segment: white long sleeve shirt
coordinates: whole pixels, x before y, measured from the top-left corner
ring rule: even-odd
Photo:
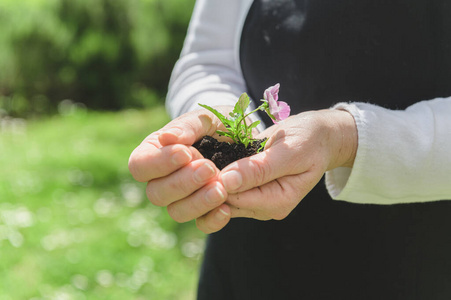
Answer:
[[[366,103],[339,103],[332,109],[343,109],[348,111],[355,117],[358,133],[358,148],[353,168],[337,168],[326,173],[326,186],[333,199],[357,203],[388,204],[431,201],[451,199],[451,97],[418,102],[405,110],[390,110]],[[167,108],[171,116],[175,117],[192,110],[199,108],[198,103],[213,105],[234,105],[240,95],[246,88],[239,61],[239,43],[243,25],[252,0],[197,0],[182,53],[172,73],[167,100]]]

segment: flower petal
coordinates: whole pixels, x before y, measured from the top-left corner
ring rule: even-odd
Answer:
[[[278,99],[278,93],[280,88],[280,84],[278,82],[277,84],[268,88],[264,91],[263,98],[268,101],[269,99],[269,95],[271,95],[274,100],[277,101]]]
[[[290,108],[288,104],[282,101],[278,101],[278,95],[280,87],[279,82],[277,84],[268,88],[264,91],[263,98],[268,104],[267,112],[269,116],[270,116],[274,123],[276,123],[285,119],[289,116],[290,112]]]
[[[278,101],[278,96],[280,85],[278,82],[277,84],[270,88],[270,91],[275,101]]]
[[[271,94],[268,94],[268,98],[269,110],[270,110],[272,114],[276,112],[278,112],[278,102],[275,100]]]
[[[289,117],[290,113],[291,110],[289,105],[287,103],[282,101],[278,101],[278,115],[277,117],[278,121],[281,121]]]

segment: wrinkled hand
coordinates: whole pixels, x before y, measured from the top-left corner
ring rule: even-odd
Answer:
[[[264,151],[251,157],[234,162],[220,172],[211,161],[204,159],[198,151],[190,146],[204,135],[213,135],[222,125],[212,114],[198,111],[186,114],[174,120],[160,130],[148,136],[133,152],[130,158],[129,167],[132,174],[138,181],[147,182],[147,196],[152,203],[159,206],[166,206],[171,217],[180,223],[195,219],[199,229],[206,233],[218,231],[228,223],[231,217],[243,217],[264,220],[285,218],[318,182],[326,171],[341,166],[352,166],[357,147],[357,132],[353,118],[348,112],[342,111],[323,110],[303,113],[289,118],[281,123],[270,127],[256,138],[269,137]],[[222,108],[224,112],[231,108]]]
[[[205,135],[210,135],[214,136],[217,129],[223,129],[221,123],[213,114],[203,111],[193,111],[173,120],[160,130],[149,135],[132,153],[129,160],[129,169],[134,178],[141,182],[147,182],[146,192],[149,199],[154,205],[166,207],[170,216],[177,222],[184,222],[199,218],[198,227],[206,233],[219,230],[227,224],[230,219],[230,208],[224,204],[228,195],[223,186],[218,180],[219,171],[212,161],[203,158],[201,154],[191,145]],[[233,107],[216,107],[227,114]]]
[[[270,127],[260,135],[269,137],[264,151],[251,157],[240,160],[231,164],[221,171],[219,178],[228,193],[227,203],[231,210],[232,217],[243,217],[264,220],[274,219],[280,220],[286,217],[318,182],[326,171],[341,166],[352,167],[357,147],[357,130],[352,116],[348,112],[335,110],[324,110],[304,113],[291,117],[279,124]]]

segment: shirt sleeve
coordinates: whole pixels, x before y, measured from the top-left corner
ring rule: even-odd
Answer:
[[[246,14],[252,1],[246,0],[232,0],[228,1],[218,0],[198,0],[196,2],[181,55],[174,68],[171,76],[166,103],[167,109],[172,118],[195,109],[200,109],[199,103],[206,104],[210,106],[219,105],[234,105],[246,88],[239,62],[238,53],[239,38]]]
[[[419,102],[409,107],[405,110],[389,110],[378,106],[365,103],[339,103],[332,109],[342,109],[350,112],[355,120],[358,132],[358,148],[353,168],[337,168],[326,173],[326,186],[333,199],[357,203],[380,204],[388,204],[422,202],[451,199],[451,97]]]

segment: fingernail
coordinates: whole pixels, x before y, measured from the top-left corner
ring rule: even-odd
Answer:
[[[223,220],[227,219],[230,215],[222,209],[219,209],[219,211],[216,215],[216,218],[219,220]]]
[[[183,150],[179,150],[172,155],[171,160],[174,165],[178,166],[186,164],[192,159],[191,154],[185,149],[181,149]]]
[[[205,196],[206,200],[209,204],[214,204],[221,203],[223,202],[225,197],[221,190],[217,187],[214,187],[207,192]]]
[[[237,171],[233,170],[225,173],[221,176],[222,182],[224,186],[227,191],[232,191],[237,189],[241,187],[243,180],[241,174]]]
[[[208,163],[204,163],[204,164],[197,168],[193,175],[194,181],[197,183],[203,183],[214,176],[216,172],[214,168],[210,165]]]

